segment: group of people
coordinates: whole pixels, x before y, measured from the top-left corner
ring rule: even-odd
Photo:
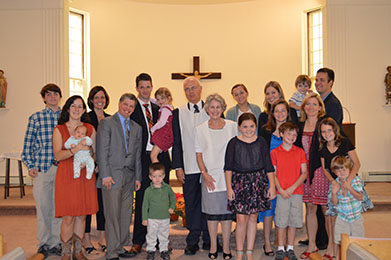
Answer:
[[[38,251],[46,257],[51,254],[61,255],[63,260],[73,259],[86,260],[82,247],[88,255],[101,251],[106,252],[106,259],[130,258],[141,252],[142,246],[146,242],[147,259],[153,259],[157,247],[163,260],[170,259],[169,230],[169,217],[175,209],[175,196],[169,184],[169,171],[174,168],[178,180],[182,183],[188,232],[184,254],[193,256],[199,249],[200,237],[203,241],[202,248],[209,251],[208,257],[215,260],[221,251],[225,260],[231,259],[230,238],[233,220],[236,220],[236,259],[252,259],[258,220],[264,222],[264,253],[277,259],[296,259],[294,244],[296,228],[302,227],[302,201],[306,206],[306,223],[308,238],[308,248],[299,258],[308,259],[311,252],[317,252],[319,243],[328,244],[324,259],[331,259],[338,255],[337,246],[341,232],[362,236],[361,200],[367,201],[367,208],[371,206],[361,181],[356,177],[360,164],[355,148],[340,129],[342,122],[342,106],[331,90],[334,82],[334,72],[326,67],[317,72],[315,84],[318,94],[311,91],[311,82],[307,75],[300,75],[295,82],[297,91],[287,103],[279,82],[271,81],[265,85],[264,112],[258,106],[247,101],[249,90],[242,84],[237,84],[230,91],[237,104],[228,110],[225,117],[226,103],[220,94],[209,95],[204,102],[201,98],[202,86],[196,77],[187,77],[182,84],[188,103],[176,109],[172,106],[172,96],[168,88],[159,88],[155,93],[156,100],[152,101],[151,96],[153,88],[151,76],[145,73],[138,74],[136,81],[137,96],[125,92],[118,101],[118,112],[111,116],[103,112],[109,104],[109,95],[103,87],[97,85],[91,89],[87,103],[91,111],[87,114],[85,101],[79,96],[71,96],[60,109],[61,89],[53,83],[42,87],[41,94],[46,108],[30,116],[26,133],[22,157],[33,179],[33,193],[37,210],[37,236],[40,243]],[[98,250],[90,243],[91,217],[96,214],[99,237]],[[136,191],[132,246],[129,251],[124,248],[130,241],[129,230],[133,208],[133,195]],[[277,250],[273,251],[270,236],[274,220],[277,231]],[[318,223],[316,212],[318,205],[326,220]],[[321,242],[316,241],[316,234],[323,224],[328,232],[319,235]],[[219,221],[222,228],[223,245],[219,243],[217,235]],[[350,210],[346,210],[346,204],[353,205]],[[172,158],[167,152],[172,146]]]

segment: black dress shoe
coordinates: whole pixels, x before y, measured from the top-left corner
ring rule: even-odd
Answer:
[[[118,256],[121,258],[131,258],[136,256],[137,254],[133,252],[127,251],[125,250],[124,252],[119,254]]]
[[[198,244],[194,245],[190,245],[186,246],[185,251],[184,249],[185,255],[195,255],[196,253],[199,249],[199,248]]]
[[[301,245],[308,245],[309,244],[309,240],[307,239],[303,240],[299,240],[298,244],[299,243]]]

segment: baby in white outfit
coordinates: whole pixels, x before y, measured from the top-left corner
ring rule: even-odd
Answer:
[[[74,166],[74,179],[79,178],[80,176],[81,165],[84,163],[86,164],[86,172],[87,170],[86,177],[87,179],[91,179],[93,174],[95,165],[94,166],[94,161],[90,154],[90,149],[86,150],[81,150],[74,154],[74,158],[73,162]],[[70,149],[76,146],[80,142],[85,146],[91,146],[93,143],[92,139],[86,135],[87,133],[87,128],[83,125],[79,125],[81,126],[77,126],[74,132],[74,136],[72,136],[66,141],[64,145],[66,149]]]

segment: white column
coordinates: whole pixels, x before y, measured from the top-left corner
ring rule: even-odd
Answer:
[[[42,13],[43,43],[43,81],[47,83],[52,82],[58,84],[64,92],[64,96],[67,96],[69,86],[68,73],[68,0],[44,0],[43,3]]]
[[[331,1],[327,1],[326,5],[323,10],[324,38],[324,66],[333,69],[335,73],[335,82],[333,88],[333,93],[334,91],[344,107],[349,107],[349,99],[346,75],[347,67],[347,46],[348,42],[347,35],[347,28],[346,7],[342,5],[336,5]]]

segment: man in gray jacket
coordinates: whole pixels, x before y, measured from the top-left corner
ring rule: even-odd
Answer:
[[[96,141],[97,145],[97,161],[99,169],[99,178],[97,182],[97,187],[102,189],[102,193],[106,222],[105,226],[107,243],[107,248],[106,259],[114,260],[133,257],[137,254],[125,250],[124,246],[128,245],[129,239],[129,230],[133,205],[133,192],[141,187],[141,149],[142,131],[141,127],[129,118],[135,108],[137,100],[133,94],[125,93],[120,97],[118,112],[111,116],[101,120],[98,128]]]

